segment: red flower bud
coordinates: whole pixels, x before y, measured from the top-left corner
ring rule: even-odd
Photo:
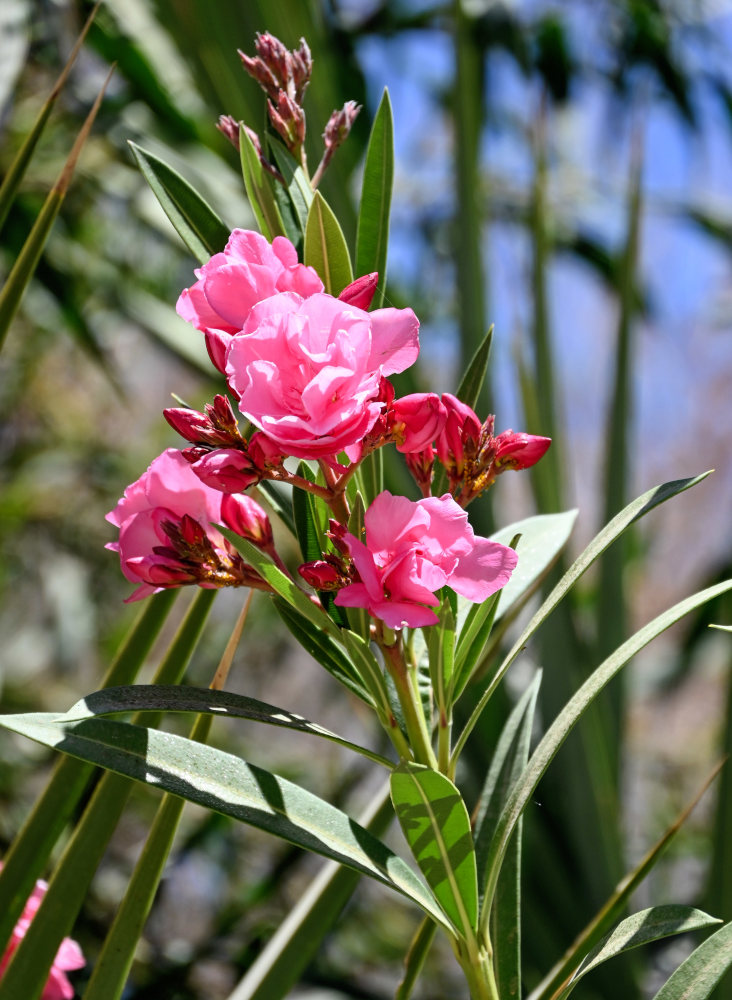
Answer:
[[[343,571],[332,562],[325,559],[305,563],[298,567],[298,572],[305,581],[317,591],[335,591],[340,589],[350,582]]]
[[[338,298],[347,304],[352,305],[365,311],[369,309],[378,284],[379,272],[374,272],[358,278],[342,290]]]
[[[187,408],[167,408],[162,411],[165,418],[172,428],[186,440],[194,444],[207,440],[207,436],[214,428],[209,418],[198,411]]]
[[[323,133],[324,142],[327,150],[334,150],[345,141],[349,134],[353,124],[362,107],[354,101],[347,101],[341,109],[333,111]]]
[[[263,472],[269,469],[280,467],[285,457],[279,446],[263,432],[258,431],[253,434],[248,443],[248,450],[251,460],[257,468]]]
[[[529,468],[539,461],[548,449],[551,443],[551,438],[527,434],[523,432],[515,432],[508,430],[497,436],[492,442],[494,450],[494,460],[497,468],[503,466],[517,470]]]
[[[221,508],[221,516],[224,524],[243,538],[260,548],[265,549],[269,548],[273,542],[272,530],[268,516],[261,506],[249,496],[238,494],[227,495],[222,499]]]
[[[435,393],[415,393],[393,401],[391,411],[393,418],[393,435],[398,451],[405,453],[420,452],[427,448],[441,434],[447,418],[447,410]]]
[[[238,449],[228,448],[219,448],[207,453],[192,464],[193,471],[204,484],[223,493],[237,493],[260,481],[261,475],[259,470],[248,456]]]
[[[239,134],[239,122],[230,115],[220,115],[216,127],[229,141],[234,147],[238,151],[240,147]]]

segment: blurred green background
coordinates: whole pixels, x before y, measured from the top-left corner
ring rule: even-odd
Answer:
[[[63,708],[94,688],[136,611],[121,604],[129,589],[105,544],[113,535],[103,515],[161,449],[179,443],[160,415],[172,392],[198,406],[220,390],[198,336],[174,314],[175,298],[193,279],[193,262],[138,173],[126,144],[129,139],[164,157],[208,197],[228,226],[253,227],[234,151],[213,126],[223,112],[261,130],[265,113],[260,91],[241,69],[236,47],[252,52],[255,32],[269,30],[291,47],[305,36],[316,64],[306,101],[312,166],[329,112],[351,98],[365,105],[348,142],[337,154],[322,187],[352,241],[364,144],[384,84],[394,104],[397,162],[387,297],[413,307],[422,321],[421,384],[448,392],[490,322],[497,323],[483,413],[496,412],[498,425],[553,436],[555,445],[532,476],[505,477],[470,520],[483,531],[533,513],[580,507],[573,552],[632,497],[657,483],[717,467],[714,477],[650,517],[629,541],[615,547],[572,603],[545,631],[501,697],[507,706],[535,662],[546,669],[541,718],[546,722],[603,656],[656,612],[705,583],[729,575],[731,551],[732,311],[732,5],[640,0],[463,3],[263,0],[108,0],[102,8],[42,140],[0,243],[0,274],[6,275],[112,61],[118,66],[58,221],[0,358],[0,680],[3,711]],[[653,645],[561,752],[527,819],[525,950],[528,988],[550,967],[622,874],[654,842],[731,742],[728,637],[705,626],[731,619],[719,604]],[[232,822],[190,808],[127,992],[129,999],[216,1000],[227,996],[319,864]],[[65,61],[89,7],[65,0],[4,0],[0,6],[0,171],[6,168]],[[389,997],[417,915],[363,885],[300,987],[299,996]],[[369,722],[280,631],[264,599],[256,600],[230,685],[340,729],[345,707],[354,737],[369,740]],[[732,780],[727,774],[705,800],[637,902],[698,902],[725,919],[732,919]],[[356,812],[370,791],[336,747],[303,754],[299,739],[230,725],[214,738]],[[92,961],[143,839],[156,799],[138,790],[93,886],[75,933]],[[45,779],[49,762],[35,747],[0,736],[0,853],[6,847]],[[587,999],[649,996],[684,954],[683,941],[586,979]],[[235,620],[240,596],[224,592],[191,669],[190,681],[206,685]],[[438,948],[416,996],[431,1000],[460,994],[451,958]],[[477,784],[497,731],[499,704],[473,743],[466,785]]]

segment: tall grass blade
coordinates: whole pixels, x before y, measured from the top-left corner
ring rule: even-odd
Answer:
[[[0,980],[0,1000],[38,1000],[43,990],[51,966],[61,941],[70,931],[81,907],[89,885],[122,813],[133,785],[128,778],[108,772],[100,780],[91,799],[62,856],[42,903],[21,943],[13,954],[11,961]],[[196,646],[216,594],[215,590],[201,590],[196,596],[156,674],[158,683],[174,683],[181,679]]]
[[[24,292],[34,273],[67,191],[82,148],[87,139],[101,104],[108,83],[114,70],[113,65],[74,143],[71,151],[52,189],[49,193],[0,293],[0,349],[2,349],[6,335],[19,306]]]
[[[20,184],[29,164],[36,146],[44,130],[57,99],[63,88],[102,1],[98,0],[89,15],[73,47],[68,59],[42,107],[34,124],[7,170],[0,186],[0,231],[1,231]]]
[[[56,765],[49,783],[21,828],[6,854],[0,874],[0,898],[4,902],[0,912],[0,952],[5,947],[36,881],[43,873],[48,857],[75,809],[93,772],[93,766],[65,756]],[[153,596],[145,604],[104,679],[105,686],[128,683],[135,679],[179,592],[171,590]]]
[[[286,918],[266,945],[228,1000],[282,1000],[299,979],[360,881],[360,873],[329,860],[308,886]],[[369,806],[359,819],[359,823],[377,838],[386,832],[394,814],[387,784],[373,799]],[[436,928],[437,924],[425,917],[431,927]]]

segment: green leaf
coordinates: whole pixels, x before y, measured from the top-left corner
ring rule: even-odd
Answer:
[[[25,138],[19,150],[8,167],[0,185],[0,228],[1,230],[13,203],[15,196],[29,164],[36,146],[43,132],[55,104],[62,90],[102,1],[98,0],[88,17],[57,80],[42,107],[30,131]],[[7,23],[4,28],[8,29]]]
[[[286,230],[274,194],[273,186],[276,182],[271,175],[264,170],[252,141],[243,126],[240,126],[240,154],[242,170],[246,191],[253,211],[259,224],[262,234],[271,242],[277,235],[286,235]]]
[[[432,769],[403,761],[392,773],[391,794],[397,816],[407,841],[421,870],[445,913],[462,937],[469,937],[477,926],[477,884],[476,861],[468,813],[459,791],[447,777]]]
[[[516,547],[519,561],[509,581],[500,593],[495,617],[497,621],[505,617],[532,592],[543,576],[551,567],[568,540],[579,512],[575,509],[566,512],[533,516],[514,523],[494,533],[490,539],[508,546],[516,535],[521,536]]]
[[[480,885],[483,880],[488,846],[509,791],[526,765],[528,758],[536,704],[541,678],[539,670],[507,719],[496,747],[474,817],[476,857]],[[505,1000],[518,1000],[521,995],[521,884],[522,822],[520,820],[506,852],[497,886],[493,911],[484,911],[486,923],[491,917],[495,974],[501,997]]]
[[[327,293],[336,296],[349,284],[353,281],[353,273],[347,244],[338,220],[320,192],[316,191],[311,204],[306,227],[304,249],[304,263],[314,268],[322,280]]]
[[[211,256],[224,250],[230,235],[230,231],[206,200],[173,168],[158,157],[130,141],[129,146],[142,173],[168,218],[186,246],[199,263],[206,263]]]
[[[354,891],[360,879],[359,872],[328,861],[299,897],[283,922],[258,956],[228,1000],[281,1000],[287,995],[315,954],[324,937],[332,928],[341,910]],[[385,833],[394,815],[388,785],[376,795],[359,821],[373,835],[379,837]],[[432,929],[437,927],[433,920],[425,917]]]
[[[432,943],[437,928],[435,923],[428,918],[424,918],[419,927],[404,958],[405,974],[395,993],[395,1000],[407,1000],[411,995]]]
[[[247,563],[255,568],[260,575],[270,584],[276,593],[308,620],[333,638],[338,638],[338,628],[318,606],[287,576],[258,548],[224,526],[217,525],[218,530],[225,536],[244,557]]]
[[[507,718],[498,740],[473,818],[477,864],[479,880],[483,879],[488,848],[510,790],[526,766],[529,750],[537,697],[543,674],[538,671]]]
[[[700,945],[676,970],[656,994],[653,1000],[706,1000],[732,964],[732,922],[725,925]]]
[[[341,683],[368,704],[373,705],[373,700],[361,681],[360,673],[338,644],[311,621],[300,614],[289,604],[280,598],[275,598],[273,603],[278,613],[293,636],[313,658]]]
[[[474,409],[478,404],[479,397],[485,381],[494,329],[494,325],[491,325],[470,361],[455,393],[456,397]]]
[[[264,480],[258,484],[257,488],[264,496],[268,504],[287,527],[293,537],[297,537],[291,500],[292,488],[284,484],[272,481]]]
[[[596,944],[611,925],[625,910],[629,899],[656,863],[670,842],[677,833],[721,769],[722,763],[715,768],[694,797],[641,860],[637,866],[622,879],[615,891],[576,938],[561,958],[529,995],[528,1000],[549,1000],[556,997],[558,991],[591,948]]]
[[[677,934],[699,930],[722,922],[718,919],[711,917],[702,911],[686,906],[672,904],[653,907],[636,913],[625,919],[610,933],[604,937],[586,957],[564,990],[558,995],[557,1000],[563,1000],[570,995],[581,978],[597,966],[621,953],[642,945]]]
[[[300,240],[304,237],[309,210],[313,199],[314,192],[302,168],[282,143],[278,139],[269,136],[269,144],[275,164],[284,178],[286,188],[300,232]],[[300,241],[294,240],[295,246]]]
[[[491,904],[503,856],[516,824],[546,769],[575,724],[605,686],[642,648],[686,614],[717,596],[732,589],[732,580],[728,580],[685,599],[655,618],[624,643],[595,670],[570,700],[551,725],[537,747],[521,777],[514,786],[500,819],[491,846],[487,863],[488,871],[484,906]]]
[[[45,714],[0,716],[2,726],[52,748],[76,756],[143,783],[149,784],[272,834],[299,846],[354,868],[409,898],[444,926],[446,922],[423,883],[397,855],[341,811],[297,785],[230,754],[169,733],[101,718],[66,724]]]
[[[448,596],[444,596],[439,611],[439,624],[427,627],[424,631],[428,649],[430,678],[439,710],[451,708],[450,694],[455,663],[455,619]]]
[[[116,774],[108,773],[102,776],[82,817],[69,840],[40,907],[0,981],[0,1000],[37,1000],[43,990],[52,963],[62,939],[70,933],[90,883],[123,811],[132,786],[130,781]],[[199,590],[155,675],[158,683],[175,683],[180,681],[196,646],[216,594],[215,590]],[[80,725],[110,724],[105,720],[91,720]],[[44,745],[53,746],[62,738],[62,734]],[[99,763],[96,759],[80,756],[89,763]],[[41,720],[43,715],[31,715],[30,720]],[[131,729],[141,733],[140,727],[132,725]]]
[[[522,631],[496,672],[486,690],[479,700],[455,745],[453,760],[457,760],[468,737],[501,679],[531,637],[549,616],[576,582],[592,564],[622,533],[628,526],[664,502],[704,480],[708,476],[708,472],[696,477],[669,482],[648,491],[633,501],[600,531],[565,573]]]
[[[355,744],[292,712],[252,698],[227,691],[179,685],[130,685],[104,689],[84,697],[63,715],[52,715],[58,723],[75,722],[90,718],[131,711],[154,711],[210,714],[219,717],[240,718],[311,734],[336,743],[388,768],[392,768],[392,762],[368,749]]]
[[[356,275],[363,275],[378,271],[379,282],[372,304],[372,309],[382,306],[386,284],[386,275],[390,212],[394,170],[394,147],[392,110],[388,90],[385,89],[374,119],[366,153],[358,220],[356,247]]]
[[[79,802],[93,771],[91,766],[71,758],[63,758],[58,761],[50,781],[6,853],[0,873],[0,898],[4,901],[0,913],[0,953],[6,945],[36,881],[43,873],[48,857]],[[131,682],[135,678],[166,619],[179,592],[171,589],[151,597],[142,609],[104,679],[106,686]]]
[[[83,996],[83,1000],[119,1000],[123,992],[145,924],[153,904],[168,856],[173,844],[185,801],[175,796],[165,795],[160,803],[148,836],[106,937],[101,951],[95,962],[92,974]],[[197,717],[190,735],[192,740],[206,743],[213,717]]]
[[[326,527],[324,518],[322,514],[322,504],[318,505],[312,493],[302,489],[293,488],[292,503],[295,526],[302,556],[302,561],[306,562],[321,559],[325,546],[324,532]],[[311,469],[304,462],[300,462],[298,467],[297,474],[306,479],[314,480],[314,475]]]
[[[77,162],[102,102],[106,88],[112,73],[112,69],[105,80],[75,140],[70,153],[53,187],[46,198],[39,214],[0,292],[0,349],[3,344],[9,328],[14,318],[26,288],[35,271],[71,181]]]

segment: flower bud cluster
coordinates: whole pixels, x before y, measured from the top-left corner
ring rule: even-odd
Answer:
[[[492,485],[497,476],[510,469],[525,469],[535,464],[552,444],[549,438],[508,430],[494,437],[495,416],[490,415],[482,424],[473,410],[454,396],[446,393],[441,396],[446,412],[446,418],[443,429],[436,439],[436,454],[446,473],[450,491],[463,508]],[[428,461],[423,455],[421,461]]]

